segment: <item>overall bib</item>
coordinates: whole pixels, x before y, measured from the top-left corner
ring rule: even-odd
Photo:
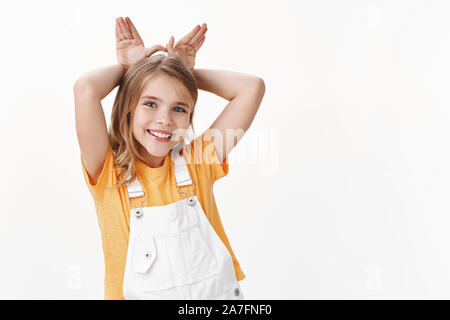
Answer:
[[[196,299],[228,299],[239,300],[244,299],[235,271],[230,253],[213,228],[203,210],[195,192],[195,187],[183,157],[179,152],[183,145],[183,141],[171,151],[178,192],[183,195],[181,200],[162,206],[131,208],[130,215],[130,232],[126,264],[123,285],[123,295],[125,299],[168,299],[173,300]],[[129,198],[142,197],[142,205],[146,196],[137,178],[127,186]],[[185,192],[181,191],[179,187],[191,185],[191,196],[187,197]]]

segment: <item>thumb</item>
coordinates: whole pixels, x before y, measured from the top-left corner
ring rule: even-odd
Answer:
[[[145,57],[146,57],[153,55],[155,52],[160,51],[167,51],[166,48],[161,45],[154,45],[150,47],[145,49]]]
[[[174,38],[175,37],[171,36],[169,41],[166,46],[167,47],[167,51],[170,53],[172,53],[172,52],[174,48],[173,49],[174,42]]]

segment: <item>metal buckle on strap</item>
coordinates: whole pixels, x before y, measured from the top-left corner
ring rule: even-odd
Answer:
[[[139,218],[141,215],[142,217],[143,211],[144,203],[146,199],[146,196],[144,191],[142,191],[143,193],[143,198],[141,202],[141,207],[135,211],[135,216]]]
[[[183,199],[187,198],[186,193],[185,191],[180,190],[179,186],[177,184],[177,189],[180,195],[182,194],[184,196],[182,197]],[[196,184],[192,183],[192,189],[190,190],[191,192],[191,196],[194,196],[195,194],[195,185]]]

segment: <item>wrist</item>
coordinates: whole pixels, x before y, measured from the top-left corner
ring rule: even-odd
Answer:
[[[128,70],[130,66],[126,65],[128,64],[118,63],[118,67],[119,65],[124,73],[125,72]]]

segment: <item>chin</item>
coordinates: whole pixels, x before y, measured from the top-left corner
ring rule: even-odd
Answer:
[[[147,152],[152,155],[158,157],[162,157],[166,155],[170,150],[176,146],[179,142],[175,141],[171,141],[166,143],[152,142],[147,141],[147,142],[144,146]]]
[[[169,144],[166,144],[168,145],[164,147],[160,146],[148,146],[148,144],[145,148],[148,153],[153,156],[158,157],[162,157],[166,156],[169,151],[170,151],[172,147],[171,148]]]

